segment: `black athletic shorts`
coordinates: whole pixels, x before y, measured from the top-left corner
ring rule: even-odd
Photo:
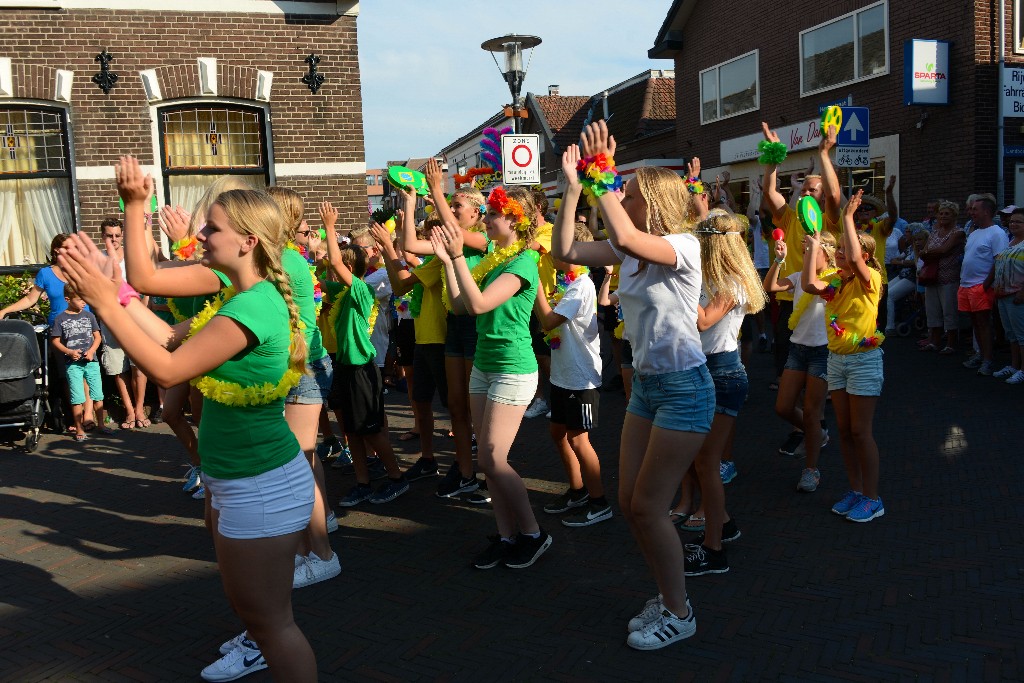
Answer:
[[[568,430],[587,431],[596,428],[598,423],[599,393],[598,389],[568,390],[552,384],[550,390],[551,422],[556,424],[565,425]]]
[[[447,407],[448,395],[448,388],[445,363],[445,343],[436,344],[416,344],[414,350],[413,377],[414,378],[412,401],[431,403],[436,390],[443,406]]]
[[[414,365],[415,323],[415,319],[403,319],[399,318],[392,334],[399,366],[408,367]]]
[[[370,435],[379,433],[383,427],[385,418],[382,385],[380,370],[372,360],[366,364],[361,366],[339,364],[335,366],[330,396],[328,401],[329,407],[342,413],[343,429],[346,434]]]

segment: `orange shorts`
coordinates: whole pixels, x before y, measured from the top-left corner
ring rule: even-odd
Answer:
[[[969,287],[960,287],[957,294],[958,306],[959,311],[964,312],[977,312],[990,310],[994,307],[995,293],[993,289],[985,290],[983,283]]]

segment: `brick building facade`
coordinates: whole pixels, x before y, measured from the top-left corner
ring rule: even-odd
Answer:
[[[852,172],[853,186],[865,185],[880,197],[886,176],[896,174],[902,216],[912,220],[921,216],[929,199],[943,197],[961,202],[973,191],[996,192],[997,188],[998,8],[998,0],[979,0],[967,3],[948,0],[924,4],[910,0],[852,1],[807,4],[786,9],[738,0],[719,0],[712,4],[695,0],[674,1],[649,56],[675,60],[677,121],[675,134],[680,157],[700,156],[708,178],[725,169],[731,173],[734,193],[745,198],[751,180],[761,173],[756,161],[737,159],[736,145],[754,145],[762,120],[781,130],[798,127],[806,145],[816,143],[808,124],[820,118],[819,106],[843,100],[870,108],[871,168]],[[949,40],[949,104],[938,106],[906,105],[904,99],[904,42],[913,39]],[[1021,63],[1024,55],[1014,54],[1012,25],[1015,1],[1006,0],[1007,64]],[[749,87],[732,87],[727,95],[706,96],[717,83],[726,88],[745,67],[757,77]],[[1005,160],[1006,202],[1024,203],[1021,193],[1015,194],[1015,160]],[[814,153],[809,147],[793,152],[781,168],[785,171],[803,170]],[[1022,120],[1007,119],[1006,145],[1022,144]],[[843,170],[840,177],[849,188],[851,174]],[[854,29],[848,44],[845,37],[848,27]]]
[[[218,174],[242,173],[255,187],[277,184],[297,190],[311,204],[327,197],[340,206],[343,222],[363,224],[367,208],[356,20],[359,4],[354,0],[305,1],[225,0],[216,4],[191,0],[163,3],[162,8],[130,0],[0,0],[0,130],[5,146],[0,152],[0,267],[41,263],[53,233],[79,230],[95,233],[102,218],[119,212],[113,168],[120,154],[134,154],[155,175],[159,204],[190,204]],[[106,93],[100,54],[105,52],[112,57],[106,69],[118,77]],[[319,59],[315,66],[323,81],[318,84],[307,58],[315,54]]]

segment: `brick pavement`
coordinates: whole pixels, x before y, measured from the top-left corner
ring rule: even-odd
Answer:
[[[295,614],[317,653],[322,681],[415,681],[516,680],[591,681],[660,680],[738,681],[1021,680],[1024,624],[1023,574],[1024,468],[1012,432],[1024,401],[1020,389],[963,370],[955,359],[915,353],[908,338],[886,342],[887,381],[877,418],[887,516],[873,523],[855,526],[827,512],[845,489],[836,445],[824,450],[822,487],[813,495],[794,492],[801,464],[774,452],[787,431],[771,412],[769,355],[754,355],[749,405],[741,416],[735,447],[740,476],[727,487],[728,504],[744,535],[729,547],[731,573],[693,578],[686,583],[699,617],[697,636],[658,652],[640,653],[625,647],[625,623],[655,590],[621,517],[588,529],[567,529],[539,511],[555,542],[550,552],[528,571],[473,571],[466,563],[493,527],[489,512],[434,498],[432,480],[413,483],[413,492],[386,506],[361,508],[340,515],[342,529],[331,538],[344,567],[340,578],[295,592]],[[0,681],[199,681],[198,671],[215,657],[218,644],[241,628],[225,603],[213,560],[212,545],[201,525],[201,505],[180,492],[183,456],[165,427],[92,440],[87,448],[49,436],[36,454],[0,451]],[[538,512],[546,494],[561,491],[559,468],[542,418],[525,422],[513,454]],[[595,435],[611,493],[616,489],[616,445],[623,407],[621,395],[603,394],[602,425]],[[328,469],[332,499],[343,494],[349,482]],[[390,408],[396,432],[410,421],[396,400]],[[443,465],[450,459],[450,442],[438,436]],[[266,671],[247,680],[269,681]]]

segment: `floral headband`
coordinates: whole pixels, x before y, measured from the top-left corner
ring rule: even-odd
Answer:
[[[522,205],[519,201],[508,197],[504,189],[499,186],[491,191],[487,198],[487,205],[491,208],[501,213],[512,217],[514,228],[518,231],[524,231],[529,227],[530,221],[525,215]]]

